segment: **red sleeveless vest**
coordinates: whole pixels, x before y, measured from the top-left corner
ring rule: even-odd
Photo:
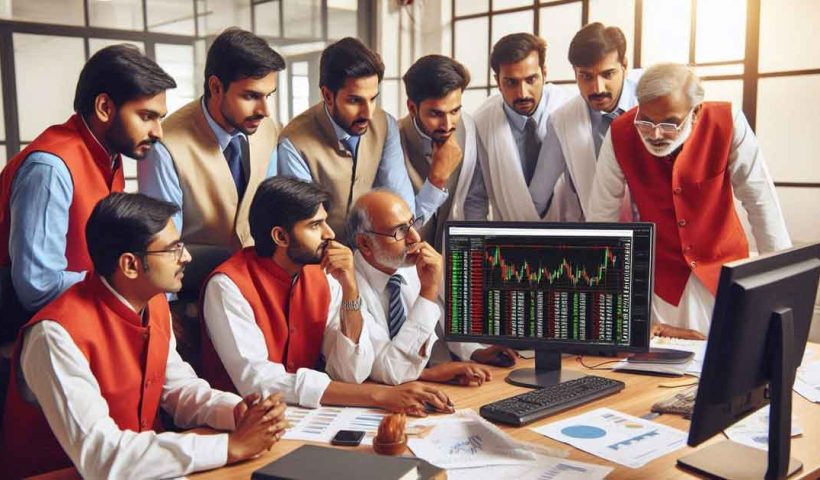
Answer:
[[[294,284],[289,274],[271,259],[258,257],[251,246],[238,252],[214,270],[209,278],[218,273],[226,274],[237,286],[242,295],[252,308],[255,320],[264,335],[270,361],[283,364],[287,372],[294,373],[300,368],[317,368],[320,363],[322,342],[327,321],[330,299],[330,290],[324,271],[317,265],[305,265]],[[237,391],[215,350],[203,321],[202,352],[202,367],[204,376],[214,388],[233,392]]]
[[[67,269],[71,271],[91,271],[93,267],[86,245],[85,228],[88,218],[97,202],[112,192],[124,190],[124,178],[121,166],[121,158],[117,158],[116,167],[112,168],[111,158],[86,127],[79,115],[75,114],[66,123],[49,127],[22,151],[13,157],[0,174],[0,266],[10,265],[8,248],[10,232],[10,199],[13,182],[17,172],[31,153],[44,152],[57,156],[64,162],[70,173],[74,187],[72,201],[69,211],[69,223],[66,238],[66,249]]]
[[[733,118],[730,103],[705,102],[690,135],[675,158],[661,158],[650,155],[633,125],[637,109],[633,109],[617,118],[611,125],[614,151],[642,220],[656,223],[655,293],[670,304],[677,306],[691,272],[712,292],[716,293],[720,269],[724,263],[749,256],[748,243],[735,209],[728,161],[733,137]]]
[[[13,368],[4,415],[3,470],[15,476],[27,476],[71,466],[71,462],[60,446],[40,409],[23,398],[18,383],[18,362],[22,347],[23,331],[46,318],[58,323],[66,330],[85,357],[109,407],[109,414],[120,429],[138,432],[155,429],[165,375],[171,331],[169,307],[165,295],[157,295],[150,300],[145,310],[145,327],[140,316],[116,298],[95,274],[90,272],[85,280],[73,286],[39,312],[21,330],[15,349]]]

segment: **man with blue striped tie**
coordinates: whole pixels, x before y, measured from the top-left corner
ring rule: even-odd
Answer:
[[[462,360],[474,360],[492,363],[500,354],[514,360],[516,354],[503,347],[485,347],[477,344],[455,343],[449,346],[442,341],[437,341],[441,333],[439,322],[442,317],[442,309],[437,300],[442,280],[443,257],[430,245],[421,240],[418,230],[422,221],[415,218],[407,203],[398,195],[386,190],[375,190],[360,197],[351,210],[348,220],[348,231],[357,249],[354,258],[357,283],[364,306],[371,316],[365,320],[373,322],[368,328],[375,355],[371,375],[371,379],[388,384],[399,384],[417,379],[436,382],[454,381],[466,385],[480,385],[492,378],[489,370],[475,362],[451,362],[450,350]]]

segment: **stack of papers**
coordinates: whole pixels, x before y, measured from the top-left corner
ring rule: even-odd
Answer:
[[[815,361],[810,363],[806,363],[798,368],[793,389],[802,396],[811,402],[820,403],[820,361]]]
[[[362,441],[363,445],[371,445],[379,424],[385,415],[384,410],[348,407],[322,407],[315,409],[309,409],[296,406],[288,406],[285,413],[286,420],[291,424],[282,439],[307,441],[330,444],[331,440],[339,430],[363,430],[366,434]]]
[[[640,468],[651,461],[686,446],[687,433],[661,424],[645,420],[606,408],[601,408],[575,417],[532,429],[536,432],[607,460],[632,468]]]

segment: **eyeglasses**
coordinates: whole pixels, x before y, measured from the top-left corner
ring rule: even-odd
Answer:
[[[178,262],[182,259],[185,248],[185,243],[180,241],[175,244],[171,247],[167,249],[157,250],[146,250],[141,253],[145,254],[154,254],[173,253],[175,261]]]
[[[663,136],[672,138],[677,136],[688,120],[688,119],[694,110],[694,106],[679,125],[672,123],[659,123],[657,124],[647,121],[634,120],[633,123],[639,133],[643,135],[653,135],[657,128]],[[639,108],[635,117],[640,113]]]
[[[382,236],[394,238],[396,242],[405,240],[411,228],[418,230],[422,226],[423,222],[423,218],[415,218],[410,220],[407,224],[399,226],[395,229],[393,233],[388,234],[370,230],[366,232]]]

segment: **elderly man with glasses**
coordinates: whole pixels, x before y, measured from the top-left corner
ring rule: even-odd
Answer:
[[[688,66],[676,64],[660,64],[647,69],[637,86],[638,106],[614,121],[600,151],[594,187],[590,198],[589,221],[616,221],[627,184],[642,221],[655,222],[657,229],[653,314],[654,332],[659,335],[701,338],[708,332],[720,270],[724,263],[749,256],[749,243],[735,208],[734,197],[738,198],[746,211],[757,248],[762,253],[788,248],[791,244],[774,187],[756,139],[742,112],[723,102],[703,102],[704,91],[699,79]]]
[[[443,257],[429,244],[421,240],[418,229],[422,223],[413,216],[411,209],[401,197],[387,190],[376,190],[359,197],[348,216],[348,229],[357,249],[354,258],[356,277],[364,307],[372,316],[374,324],[368,327],[375,354],[371,377],[377,381],[393,385],[416,380],[439,382],[456,382],[466,385],[479,385],[492,378],[490,372],[479,364],[468,362],[453,362],[450,352],[461,359],[504,366],[515,363],[516,354],[509,348],[458,343],[447,345],[437,339],[443,335],[440,323],[443,312],[439,297],[443,276]]]

